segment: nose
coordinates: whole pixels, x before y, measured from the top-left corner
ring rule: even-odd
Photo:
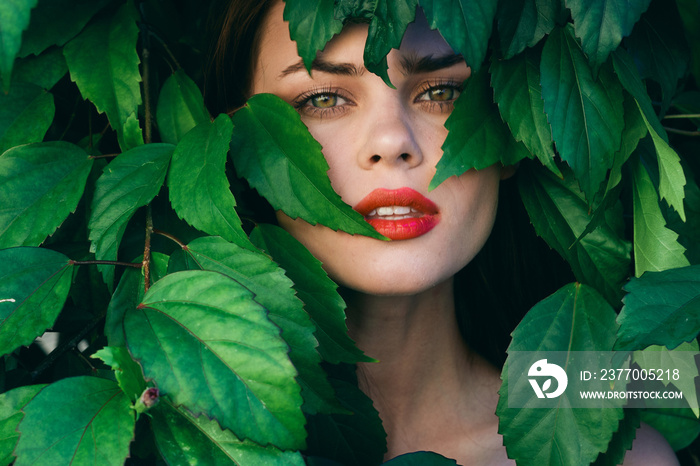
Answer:
[[[391,166],[408,169],[413,168],[421,164],[424,158],[417,140],[417,128],[408,111],[400,102],[396,90],[388,94],[395,94],[386,99],[382,99],[382,105],[376,105],[370,110],[371,114],[365,119],[366,125],[365,141],[359,154],[359,165],[365,169],[374,169],[383,166]]]

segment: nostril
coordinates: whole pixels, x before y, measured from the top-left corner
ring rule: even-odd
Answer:
[[[402,153],[400,156],[403,161],[408,161],[410,159],[410,155],[407,153]]]
[[[378,155],[373,155],[370,159],[371,162],[376,163],[380,161],[381,159],[382,158]]]

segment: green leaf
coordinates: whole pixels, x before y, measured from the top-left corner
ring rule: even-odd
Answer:
[[[700,83],[700,9],[696,0],[676,0],[676,4],[678,8],[683,27],[688,44],[690,48],[691,60],[690,67],[696,83]]]
[[[297,43],[297,51],[307,69],[311,70],[312,63],[316,56],[317,52],[323,49],[328,41],[342,30],[343,22],[335,17],[334,0],[286,0],[282,18],[289,22],[289,31],[291,39]]]
[[[215,420],[209,420],[204,416],[194,417],[184,409],[177,409],[166,401],[162,401],[156,408],[149,412],[152,416],[152,424],[157,446],[168,464],[187,465],[197,465],[204,461],[209,465],[257,465],[261,464],[299,466],[305,464],[299,452],[284,452],[272,446],[263,447],[248,440],[240,441],[230,430],[222,430]]]
[[[622,464],[627,451],[631,449],[636,436],[636,432],[640,425],[640,409],[632,408],[624,409],[624,416],[621,420],[618,429],[614,434],[605,452],[600,454],[592,466],[616,466]]]
[[[116,260],[118,247],[129,220],[137,209],[149,203],[158,193],[163,184],[170,159],[174,149],[173,145],[162,143],[154,143],[134,148],[121,154],[104,168],[104,172],[97,181],[92,206],[92,214],[89,222],[91,249],[97,260]],[[100,266],[106,282],[110,287],[114,274],[113,266]]]
[[[240,219],[234,208],[236,204],[225,173],[225,164],[233,128],[229,115],[222,114],[213,122],[205,121],[187,133],[179,142],[173,154],[172,161],[168,176],[169,195],[173,208],[179,216],[194,227],[211,235],[218,235],[243,247],[252,248],[247,236],[242,228]]]
[[[419,452],[408,453],[396,457],[382,464],[392,466],[442,466],[457,465],[456,461],[452,459],[449,459],[437,453],[425,451],[421,451]]]
[[[399,49],[403,36],[408,24],[415,21],[416,14],[417,0],[409,0],[397,2],[392,0],[378,0],[369,26],[364,52],[364,63],[368,70],[382,77],[387,84],[391,86],[387,71],[387,64],[386,57],[392,48]]]
[[[376,361],[362,353],[349,336],[345,320],[345,303],[337,292],[338,286],[330,279],[319,261],[298,241],[283,229],[273,225],[259,224],[251,233],[251,241],[259,248],[267,252],[285,270],[286,274],[293,282],[293,286],[316,327],[316,334],[319,344],[319,351],[324,360],[336,364],[342,362],[353,364],[357,362],[371,362]]]
[[[53,95],[33,84],[14,81],[9,93],[0,93],[0,154],[14,146],[41,141],[52,123],[55,110]]]
[[[447,42],[455,52],[463,55],[467,63],[472,69],[474,73],[478,72],[484,60],[496,13],[498,0],[484,0],[479,2],[468,0],[424,0],[419,3],[424,11],[431,29],[438,29]]]
[[[687,42],[684,36],[682,24],[678,12],[674,3],[652,2],[648,9],[625,42],[626,48],[632,56],[642,78],[649,78],[660,84],[663,100],[661,109],[666,109],[676,91],[678,80],[685,74],[688,64],[688,57]]]
[[[698,341],[694,340],[689,343],[683,343],[673,350],[668,349],[664,346],[650,346],[641,351],[635,351],[633,357],[633,361],[641,367],[639,368],[648,370],[662,368],[672,369],[679,369],[681,376],[677,381],[662,379],[664,386],[668,386],[670,382],[677,388],[683,392],[683,397],[688,403],[692,411],[696,417],[700,417],[700,409],[695,384],[695,378],[699,377],[698,367],[695,361],[695,357],[699,352]],[[698,306],[700,309],[700,297],[698,300]]]
[[[485,67],[481,72],[470,77],[467,81],[464,89],[455,103],[455,107],[444,125],[449,131],[442,148],[444,152],[436,167],[437,171],[430,183],[429,187],[430,191],[451,176],[458,176],[473,168],[478,170],[500,162],[506,165],[512,165],[529,155],[524,145],[516,142],[507,126],[503,123],[497,107],[493,102],[493,93],[490,88],[488,72]]]
[[[297,374],[287,355],[287,346],[279,335],[279,329],[268,319],[266,310],[254,301],[252,293],[229,277],[212,271],[185,271],[167,275],[151,287],[137,310],[126,312],[125,323],[127,345],[131,353],[142,365],[147,378],[155,380],[160,390],[171,397],[176,406],[183,405],[193,413],[216,418],[223,427],[231,429],[237,437],[252,440],[263,445],[271,444],[283,449],[303,448],[305,436],[300,389],[294,379]]]
[[[544,44],[540,66],[542,89],[545,110],[552,128],[556,148],[561,156],[572,168],[589,202],[593,200],[613,163],[615,153],[620,147],[621,141],[620,136],[624,128],[622,88],[609,66],[602,67],[596,79],[570,28],[556,28]]]
[[[507,60],[523,51],[527,47],[532,47],[554,28],[556,19],[559,15],[561,7],[560,0],[522,0],[518,1],[502,2],[497,11],[497,22],[502,54]]]
[[[309,456],[317,456],[347,466],[362,466],[380,464],[387,450],[386,437],[381,420],[371,400],[358,388],[355,365],[326,366],[331,382],[341,402],[352,414],[321,414],[309,417],[307,429],[309,436],[307,449],[304,453]]]
[[[566,7],[570,9],[576,35],[581,40],[582,48],[592,66],[595,70],[605,62],[609,54],[619,46],[623,37],[628,36],[639,19],[649,6],[650,0],[565,0]]]
[[[321,359],[316,349],[318,343],[313,334],[316,328],[303,308],[303,303],[296,297],[292,287],[293,283],[284,275],[284,271],[267,256],[258,252],[253,252],[218,237],[203,237],[192,241],[184,250],[188,269],[199,269],[215,271],[227,275],[254,293],[256,301],[268,310],[270,320],[282,329],[282,337],[290,347],[289,357],[299,373],[297,380],[302,388],[303,408],[306,413],[329,412],[339,408],[334,399],[333,391],[319,365]]]
[[[22,408],[46,385],[33,385],[16,388],[0,395],[0,465],[5,466],[10,465],[14,460],[13,452],[17,444],[19,437],[18,426],[23,417]]]
[[[29,345],[48,328],[52,326],[62,308],[70,289],[73,267],[70,260],[62,254],[46,249],[22,247],[0,250],[0,323],[0,355],[4,355],[23,345]]]
[[[0,76],[4,84],[4,91],[6,92],[10,89],[12,70],[15,58],[21,47],[22,35],[23,31],[28,27],[30,20],[30,11],[37,5],[37,0],[4,0],[0,5]]]
[[[642,349],[650,345],[664,345],[671,349],[695,338],[700,331],[700,264],[687,267],[667,270],[660,272],[646,272],[639,278],[632,278],[624,288],[627,292],[618,320],[620,326],[616,348],[622,350]]]
[[[661,408],[659,409],[647,409],[641,412],[642,420],[656,429],[663,435],[675,451],[681,450],[689,445],[697,438],[700,433],[700,422],[689,408],[682,409],[674,408]]]
[[[129,445],[133,437],[135,418],[128,399],[114,381],[88,376],[63,379],[46,387],[24,407],[25,415],[19,426],[20,438],[15,453],[17,457],[16,465],[97,464],[122,465],[129,454]]]
[[[100,359],[106,364],[110,366],[115,373],[115,377],[120,388],[129,398],[132,403],[136,402],[147,387],[143,375],[141,368],[131,357],[126,347],[119,347],[107,346],[94,353],[91,357]]]
[[[678,235],[666,227],[666,222],[661,212],[657,193],[645,166],[639,160],[632,160],[633,182],[633,218],[635,275],[638,277],[647,271],[662,271],[670,268],[681,267],[690,265],[684,255],[685,249],[678,242]]]
[[[683,201],[685,196],[684,187],[686,184],[686,179],[681,165],[679,156],[657,132],[647,119],[643,111],[640,106],[640,111],[650,134],[656,150],[660,176],[659,191],[660,197],[667,200],[668,204],[676,210],[683,221],[687,220],[686,219]]]
[[[23,35],[21,48],[17,56],[24,57],[32,54],[37,55],[52,45],[62,46],[80,32],[94,15],[103,7],[108,4],[110,0],[39,0],[38,4],[32,11],[29,27]]]
[[[210,116],[205,106],[202,95],[198,87],[187,75],[183,70],[178,70],[165,81],[159,95],[156,113],[156,117],[161,140],[168,143],[177,144],[188,131],[200,124],[210,121]]]
[[[130,116],[136,115],[141,102],[140,87],[139,59],[136,49],[138,34],[138,28],[135,22],[130,4],[124,4],[116,14],[102,17],[92,23],[78,36],[65,45],[64,53],[72,79],[77,85],[83,97],[91,101],[100,113],[105,112],[113,129],[117,132],[120,147],[125,151],[135,146],[126,143],[124,128]]]
[[[145,278],[141,269],[127,268],[123,273],[108,305],[105,321],[104,333],[110,346],[114,347],[125,346],[123,320],[126,312],[137,308],[145,293]],[[151,285],[167,274],[170,257],[160,253],[152,252],[151,257],[150,271]],[[143,256],[141,256],[133,262],[139,262],[143,260]]]
[[[61,49],[55,47],[50,49],[38,56],[30,56],[25,58],[21,58],[16,60],[13,72],[13,82],[23,82],[35,84],[45,89],[51,89],[68,71],[68,69]]]
[[[243,177],[278,210],[282,211],[292,218],[301,218],[313,225],[320,223],[334,230],[342,230],[351,234],[361,234],[375,238],[384,239],[361,215],[344,203],[332,187],[326,173],[329,167],[323,156],[320,145],[312,137],[294,108],[278,97],[270,94],[259,94],[252,97],[244,107],[233,115],[234,129],[231,147],[232,157],[238,174]]]
[[[577,280],[594,287],[613,305],[617,305],[622,297],[622,286],[628,277],[631,247],[630,243],[624,240],[622,229],[615,226],[614,222],[601,219],[598,227],[577,242],[592,220],[588,204],[585,199],[569,169],[563,170],[563,180],[545,169],[539,169],[531,164],[522,164],[518,179],[521,197],[537,234],[541,237],[566,260],[572,268]],[[621,217],[619,203],[609,214]]]
[[[0,248],[25,245],[30,246],[38,246],[65,220],[69,213],[75,210],[83,193],[88,175],[92,166],[92,161],[83,150],[70,143],[57,141],[20,146],[9,150],[0,156],[0,244]]]
[[[556,175],[562,176],[554,161],[555,156],[552,139],[552,130],[545,113],[541,92],[539,64],[539,55],[533,50],[526,51],[508,60],[493,60],[490,69],[495,100],[498,105],[501,115],[508,125],[515,140],[523,142],[529,151],[533,154]]]
[[[503,436],[509,457],[516,460],[519,465],[570,465],[587,464],[596,459],[600,452],[605,450],[623,415],[619,400],[596,408],[572,409],[566,392],[559,397],[555,408],[508,408],[508,385],[513,384],[511,390],[532,392],[532,399],[538,400],[528,384],[526,375],[513,381],[508,378],[507,361],[502,374],[503,381],[497,411],[499,418],[499,431]],[[536,305],[529,311],[513,333],[513,340],[508,349],[509,354],[518,351],[611,351],[615,336],[615,312],[595,290],[585,285],[569,284]]]

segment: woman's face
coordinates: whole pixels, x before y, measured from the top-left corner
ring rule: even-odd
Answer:
[[[253,93],[273,93],[296,107],[310,132],[321,145],[330,169],[328,173],[333,187],[343,200],[361,213],[379,232],[393,239],[388,242],[336,231],[277,213],[280,224],[307,247],[323,263],[326,270],[338,283],[361,292],[382,295],[406,295],[423,291],[450,278],[476,255],[489,235],[496,211],[500,169],[496,166],[450,178],[429,193],[428,186],[442,153],[441,146],[447,134],[444,124],[471,69],[453,51],[436,31],[430,30],[422,16],[408,28],[399,49],[388,54],[389,76],[396,89],[389,88],[381,78],[364,69],[363,55],[368,25],[349,24],[317,57],[310,77],[303,66],[282,16],[284,4],[279,2],[270,12],[263,27],[258,59],[254,73]]]

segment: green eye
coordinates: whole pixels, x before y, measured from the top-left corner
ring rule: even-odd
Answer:
[[[335,107],[338,103],[338,96],[334,94],[320,94],[311,98],[309,101],[313,107],[320,108],[328,108]]]
[[[457,97],[457,93],[456,89],[449,87],[437,87],[429,90],[426,94],[427,100],[436,101],[449,101],[453,100]]]

